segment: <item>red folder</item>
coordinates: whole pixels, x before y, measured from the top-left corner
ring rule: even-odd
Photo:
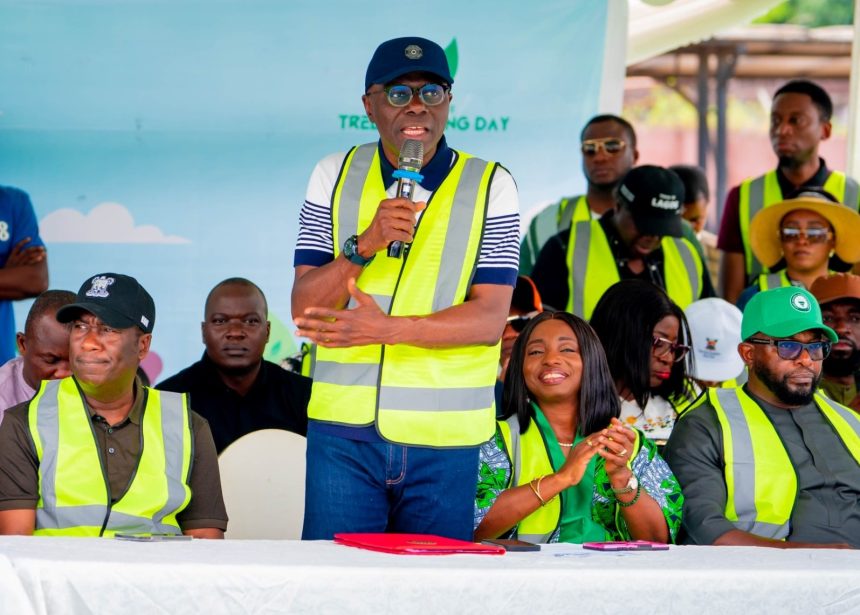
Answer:
[[[427,534],[366,533],[339,533],[334,535],[334,543],[370,550],[398,554],[440,555],[466,553],[496,555],[505,554],[504,547],[476,543]]]

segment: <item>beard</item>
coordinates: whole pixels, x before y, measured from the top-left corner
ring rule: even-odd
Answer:
[[[821,373],[816,374],[810,370],[802,370],[812,375],[812,382],[808,385],[801,386],[789,384],[788,380],[791,373],[787,373],[781,377],[761,364],[755,363],[753,367],[753,371],[760,381],[784,404],[795,407],[804,406],[812,402],[821,378]]]
[[[860,351],[855,347],[853,351],[847,356],[836,356],[833,352],[823,361],[823,371],[825,375],[835,377],[844,377],[852,375],[860,369]]]

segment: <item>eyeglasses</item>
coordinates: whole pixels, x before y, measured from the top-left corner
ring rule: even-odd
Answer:
[[[832,234],[829,229],[818,227],[808,228],[804,230],[797,228],[788,227],[780,229],[780,238],[783,243],[786,243],[798,241],[802,238],[811,244],[820,243],[824,243],[830,239]]]
[[[398,84],[387,86],[380,90],[372,92],[367,92],[368,95],[382,93],[386,94],[389,104],[395,107],[405,107],[410,103],[414,95],[418,95],[421,101],[427,106],[438,106],[446,100],[446,93],[450,90],[450,86],[434,83],[430,83],[417,87],[413,87],[403,84]]]
[[[776,346],[778,355],[781,359],[788,360],[793,360],[798,358],[801,354],[803,350],[806,350],[811,360],[816,361],[821,361],[829,356],[831,349],[831,342],[827,341],[819,341],[807,343],[803,343],[795,340],[781,340],[752,338],[745,341],[748,343],[763,345],[771,345]]]
[[[625,141],[615,138],[604,138],[600,139],[591,139],[583,141],[581,145],[582,154],[586,156],[593,156],[602,150],[608,155],[613,156],[620,154],[626,145]]]
[[[524,330],[529,321],[539,314],[541,312],[533,311],[523,315],[509,316],[506,322],[512,327],[515,332],[520,333]]]
[[[652,340],[652,353],[658,357],[663,357],[671,352],[673,355],[673,362],[679,362],[685,357],[690,350],[690,346],[677,343],[661,337],[654,336]]]

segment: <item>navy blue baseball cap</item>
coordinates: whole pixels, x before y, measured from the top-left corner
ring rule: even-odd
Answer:
[[[392,39],[381,44],[375,51],[367,69],[365,81],[365,92],[374,84],[386,84],[405,74],[415,72],[427,72],[439,77],[445,84],[452,85],[453,81],[444,51],[437,43],[424,38],[411,36]]]
[[[124,329],[136,326],[145,333],[152,333],[155,320],[155,305],[151,296],[136,279],[130,276],[114,273],[103,273],[96,275],[85,281],[78,291],[75,302],[61,308],[56,315],[57,322],[67,323],[76,319],[82,311],[92,313],[108,326],[118,329]]]

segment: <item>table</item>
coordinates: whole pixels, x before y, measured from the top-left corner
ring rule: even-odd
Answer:
[[[138,543],[107,539],[1,537],[0,542],[0,614],[123,613],[311,613],[473,613],[504,614],[683,613],[728,615],[754,613],[860,613],[860,551],[798,550],[685,546],[661,552],[613,553],[586,551],[575,545],[548,545],[540,553],[510,553],[503,555],[406,556],[368,552],[323,541],[209,541]]]

